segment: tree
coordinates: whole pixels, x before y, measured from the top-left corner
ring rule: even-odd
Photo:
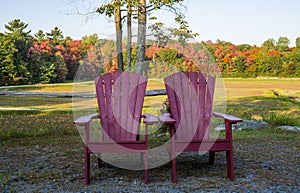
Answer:
[[[171,34],[167,34],[169,33],[164,29],[164,24],[161,22],[156,22],[156,23],[151,25],[148,27],[153,34],[150,34],[154,36],[155,40],[155,46],[160,48],[161,47],[165,47],[170,39],[171,38]]]
[[[115,18],[117,41],[117,54],[121,46],[119,35],[122,30],[122,26],[119,19],[123,20],[127,18],[127,25],[128,31],[127,44],[128,42],[127,49],[127,66],[131,67],[130,62],[131,60],[130,55],[131,51],[130,48],[132,35],[131,30],[131,22],[132,24],[131,18],[137,18],[138,22],[138,28],[137,53],[135,69],[138,73],[142,73],[144,64],[145,54],[146,33],[147,15],[156,10],[161,9],[164,7],[168,10],[176,14],[176,16],[180,15],[180,10],[174,6],[178,4],[184,0],[163,0],[165,1],[157,0],[152,0],[148,1],[144,0],[124,0],[120,2],[119,0],[114,0],[99,7],[96,11],[101,14],[105,14],[106,16],[111,17],[115,14]],[[122,62],[117,61],[119,65],[123,62],[122,60],[120,56],[116,57]],[[127,15],[119,15],[123,11],[127,11]],[[125,7],[127,9],[122,9]],[[182,21],[184,21],[182,16]]]
[[[238,55],[234,57],[233,56],[232,61],[234,65],[234,69],[231,71],[235,74],[233,75],[239,76],[243,76],[244,72],[246,68],[245,64],[246,62],[245,63],[245,59],[242,55]]]
[[[296,48],[299,49],[300,49],[300,37],[297,37],[296,40]]]
[[[17,74],[16,67],[14,64],[13,60],[13,56],[16,51],[18,51],[14,48],[14,44],[8,39],[7,40],[3,34],[0,34],[0,79],[0,84],[1,86],[5,85],[9,85],[14,83],[15,82],[15,78]]]
[[[61,52],[63,57],[64,57],[66,65],[67,65],[68,72],[67,77],[68,80],[73,80],[75,77],[79,66],[81,61],[83,58],[81,46],[82,44],[81,40],[70,40],[65,42],[65,47],[61,47],[64,48],[61,50],[60,51],[58,47],[56,47],[57,51]]]
[[[118,71],[122,71],[124,70],[124,66],[122,48],[122,24],[121,11],[121,7],[122,5],[120,0],[113,0],[112,2],[105,4],[99,7],[96,11],[97,12],[101,14],[105,14],[106,16],[110,17],[114,16],[115,25],[116,37],[116,47],[117,57],[118,67]]]
[[[27,56],[28,60],[28,63],[27,68],[30,74],[29,79],[32,84],[41,83],[47,83],[62,82],[66,80],[67,70],[66,64],[60,52],[53,53],[53,49],[49,46],[49,41],[45,41],[40,43],[38,42],[34,42],[32,46],[29,48]]]
[[[126,70],[130,72],[131,71],[132,63],[132,14],[133,0],[128,0],[127,9],[127,48],[126,46],[127,55]]]
[[[15,69],[13,81],[14,79],[14,84],[26,84],[28,81],[28,76],[29,74],[27,70],[27,65],[26,61],[27,59],[26,57],[28,49],[31,46],[32,38],[30,35],[31,30],[27,31],[26,30],[26,29],[28,25],[23,22],[20,21],[20,19],[16,19],[6,24],[5,25],[5,29],[7,30],[4,34],[4,38],[12,42],[14,50],[16,50],[17,51],[13,52],[12,60],[13,58],[13,63],[15,67],[14,71]]]
[[[146,51],[145,45],[146,43],[146,23],[147,19],[146,14],[146,0],[139,0],[138,7],[138,28],[137,47],[137,55],[136,59],[135,72],[139,74],[143,74],[144,70],[145,51]]]
[[[265,41],[264,42],[262,45],[264,48],[269,49],[274,49],[275,47],[275,40],[272,38],[269,39]]]
[[[52,77],[53,78],[49,81],[53,82],[51,83],[56,82],[61,82],[65,81],[67,77],[68,71],[66,64],[63,57],[60,52],[55,52],[53,62],[55,69],[54,71],[56,76]]]
[[[183,45],[185,45],[187,43],[188,39],[193,38],[199,35],[197,34],[199,33],[194,33],[190,30],[187,28],[189,28],[188,23],[189,22],[185,21],[183,15],[179,14],[175,19],[175,21],[179,24],[179,28],[178,29],[176,28],[171,29],[172,35],[175,35],[173,36],[178,37],[178,41]]]
[[[300,75],[300,51],[297,49],[294,50],[283,56],[283,61],[284,61],[282,65],[283,71],[281,75],[284,77],[299,77]]]
[[[122,45],[122,29],[121,12],[121,4],[120,0],[114,0],[114,7],[115,21],[116,39],[116,49],[117,53],[118,71],[120,72],[124,71],[123,55],[122,50],[123,52]]]
[[[290,41],[287,37],[279,37],[277,42],[276,43],[276,49],[281,52],[286,51],[287,51],[289,47]]]
[[[32,46],[29,48],[27,56],[28,60],[27,70],[29,71],[29,76],[28,78],[31,84],[42,83],[49,83],[55,79],[56,77],[55,70],[55,66],[52,61],[53,61],[53,53],[48,41],[46,41],[41,43],[35,42],[34,42]]]
[[[46,33],[47,38],[52,41],[53,44],[56,45],[63,43],[64,37],[61,30],[58,27],[54,27],[51,31],[50,33]]]
[[[95,46],[97,43],[98,45],[99,39],[97,34],[92,34],[88,36],[83,36],[82,39],[82,44],[85,46]]]
[[[46,34],[41,30],[38,31],[38,32],[34,34],[35,39],[40,43],[41,42],[46,41]]]

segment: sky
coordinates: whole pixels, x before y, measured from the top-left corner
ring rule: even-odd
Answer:
[[[183,11],[188,22],[191,30],[198,33],[197,41],[205,41],[210,40],[214,42],[219,39],[236,44],[247,44],[260,46],[266,39],[273,38],[276,40],[280,37],[288,37],[291,42],[290,46],[295,46],[295,41],[296,37],[300,37],[300,0],[186,0],[183,4],[187,7]],[[45,32],[49,32],[56,26],[63,32],[64,36],[69,36],[74,39],[80,39],[84,36],[96,33],[101,38],[106,38],[114,35],[114,23],[104,16],[94,14],[94,18],[87,20],[86,15],[75,14],[77,8],[81,13],[86,13],[100,3],[108,0],[8,0],[2,0],[0,11],[0,32],[6,31],[4,25],[16,18],[28,24],[28,30],[32,30],[32,35],[41,29]],[[166,27],[175,27],[174,15],[167,12],[160,11],[155,14],[158,19],[166,24]]]

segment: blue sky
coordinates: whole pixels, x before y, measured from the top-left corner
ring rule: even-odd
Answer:
[[[276,41],[280,36],[288,37],[291,42],[290,46],[294,46],[296,37],[300,37],[300,0],[186,0],[184,3],[187,8],[184,12],[191,29],[200,35],[196,38],[199,41],[211,40],[214,42],[218,39],[228,41],[237,44],[247,43],[251,45],[260,45],[266,40],[273,37]],[[45,32],[49,32],[56,26],[63,31],[64,36],[70,36],[74,39],[81,39],[82,36],[97,33],[102,39],[114,33],[114,24],[102,15],[86,22],[86,17],[76,14],[69,14],[75,11],[75,5],[77,5],[80,11],[84,12],[98,3],[103,1],[95,0],[8,0],[2,3],[0,9],[0,31],[4,32],[4,24],[6,24],[14,19],[18,18],[22,21],[29,24],[28,27],[35,34],[40,28]],[[175,27],[172,13],[160,12],[157,15],[159,19],[166,23],[168,27]],[[76,1],[78,1],[74,4],[69,4]]]

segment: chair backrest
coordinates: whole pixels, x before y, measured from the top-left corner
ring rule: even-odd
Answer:
[[[171,113],[176,122],[175,126],[176,130],[175,139],[183,141],[197,141],[207,139],[209,134],[209,129],[212,112],[213,101],[215,82],[215,78],[212,76],[198,72],[179,72],[166,77],[164,80],[168,97],[170,103],[170,107]]]
[[[136,74],[128,72],[116,72],[112,73],[109,73],[99,76],[95,79],[96,92],[101,123],[103,131],[103,141],[133,141],[137,140],[139,127],[139,123],[141,116],[143,103],[146,90],[147,78],[143,76]]]

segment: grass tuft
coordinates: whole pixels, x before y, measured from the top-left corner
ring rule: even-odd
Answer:
[[[299,116],[294,115],[296,114],[286,113],[275,113],[273,112],[266,115],[263,115],[263,120],[269,123],[270,125],[275,126],[289,125],[290,126],[300,126],[300,123]]]

